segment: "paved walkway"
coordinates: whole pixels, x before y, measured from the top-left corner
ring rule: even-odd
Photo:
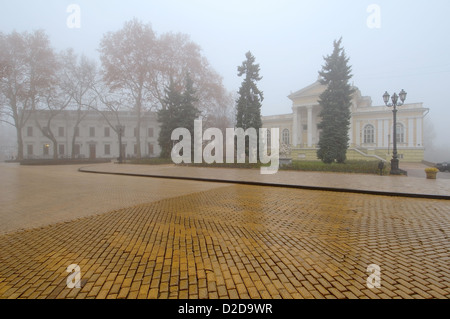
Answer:
[[[124,192],[123,208],[91,214],[62,222],[47,220],[48,225],[0,236],[0,298],[284,298],[450,298],[450,201],[319,191],[290,188],[208,183],[150,178],[79,173],[76,167],[55,167],[56,173],[43,180],[52,168],[0,166],[0,174],[16,174],[19,180],[8,195],[24,190],[17,198],[26,201],[26,194],[32,189],[39,194],[30,196],[30,207],[11,199],[5,207],[21,205],[19,210],[10,214],[24,214],[39,202],[41,206],[35,216],[45,216],[45,207],[58,208],[45,202],[50,199],[66,205],[60,207],[62,212],[69,207],[74,212],[81,207],[95,206],[97,210],[109,209],[109,200],[120,206],[121,200],[112,199]],[[81,288],[68,288],[68,265],[77,264],[81,272]],[[368,266],[373,264],[380,266],[380,287],[370,289],[367,284]],[[126,199],[141,188],[145,189],[132,198]],[[115,191],[114,183],[125,186]],[[146,197],[145,190],[154,195]],[[134,166],[140,170],[150,168]],[[104,165],[103,169],[116,167]],[[40,178],[42,191],[38,188]],[[77,197],[75,190],[83,196]]]
[[[0,235],[21,230],[45,226],[53,223],[70,221],[75,219],[103,213],[140,204],[202,191],[224,186],[223,184],[211,183],[201,183],[193,181],[181,181],[154,179],[146,179],[124,176],[85,174],[77,172],[81,165],[47,166],[21,166],[17,164],[9,164],[1,163],[0,168]]]
[[[439,178],[435,180],[429,180],[424,177],[384,176],[360,174],[348,174],[324,172],[305,172],[281,170],[272,175],[261,175],[259,169],[241,169],[223,168],[189,167],[170,165],[146,165],[118,164],[108,163],[82,167],[80,171],[87,172],[108,173],[160,177],[169,177],[185,179],[220,181],[236,182],[272,185],[279,185],[289,187],[303,187],[309,189],[336,190],[379,194],[416,195],[426,197],[446,198],[450,200],[450,180]],[[404,164],[407,168],[416,172],[422,170],[426,167],[422,164]]]

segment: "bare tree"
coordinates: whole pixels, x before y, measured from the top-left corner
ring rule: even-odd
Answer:
[[[5,36],[1,31],[0,34],[0,86],[0,121],[4,122],[13,126],[15,125],[10,121],[12,118],[11,114],[11,109],[7,107],[6,88],[7,90],[6,81],[10,68],[9,53],[5,50],[7,41]]]
[[[50,139],[53,145],[53,159],[58,159],[58,143],[55,134],[52,129],[51,123],[54,118],[62,113],[67,107],[71,101],[71,97],[61,90],[60,86],[52,86],[47,89],[46,92],[43,92],[41,101],[36,105],[34,110],[32,111],[36,125],[43,135],[49,139]],[[45,123],[41,123],[42,120]]]
[[[100,48],[103,80],[112,93],[121,95],[125,105],[131,108],[136,113],[136,130],[137,158],[141,157],[141,144],[140,131],[142,118],[145,111],[164,108],[165,89],[171,80],[180,90],[184,89],[186,74],[189,74],[193,81],[195,90],[198,94],[198,106],[205,121],[205,126],[226,127],[230,122],[230,114],[233,108],[233,101],[230,95],[224,88],[221,77],[212,69],[207,60],[201,53],[201,48],[190,39],[188,35],[180,33],[166,33],[157,38],[150,25],[142,23],[135,19],[126,23],[122,29],[105,34],[100,44]]]
[[[1,92],[5,103],[1,109],[2,115],[0,120],[15,127],[16,131],[18,148],[18,153],[17,160],[23,160],[23,149],[22,130],[31,112],[23,112],[31,109],[31,105],[26,97],[26,71],[24,66],[26,58],[26,41],[23,35],[14,32],[10,34],[0,36],[1,78]]]
[[[14,31],[9,34],[0,36],[0,56],[1,61],[0,74],[1,78],[0,85],[0,90],[6,101],[6,105],[2,109],[3,116],[0,118],[2,121],[12,125],[16,128],[18,149],[18,160],[23,160],[23,147],[22,130],[44,91],[55,83],[54,73],[56,60],[54,53],[47,36],[43,31],[39,30],[32,33],[25,32],[21,34]]]
[[[126,100],[122,95],[116,92],[111,91],[108,87],[106,87],[102,81],[98,80],[92,87],[92,88],[95,93],[97,98],[95,103],[89,108],[99,113],[112,130],[116,133],[118,138],[119,152],[119,162],[121,163],[125,156],[122,144],[122,139],[124,132],[125,127],[121,121],[120,113],[123,111]]]
[[[182,90],[186,73],[192,78],[197,95],[198,101],[198,107],[202,113],[205,127],[216,127],[220,128],[229,124],[230,114],[233,108],[233,101],[230,94],[224,87],[222,81],[222,77],[213,70],[206,58],[202,55],[200,46],[193,42],[188,35],[180,33],[164,33],[158,39],[158,50],[156,51],[159,55],[156,59],[156,72],[151,73],[155,76],[154,80],[148,82],[154,86],[150,90],[163,109],[164,107],[164,89],[169,85],[171,80]]]
[[[122,29],[118,31],[105,34],[100,44],[100,48],[103,76],[106,85],[114,92],[121,94],[128,102],[124,105],[129,105],[136,114],[136,131],[137,157],[141,158],[141,144],[140,135],[141,121],[145,110],[150,108],[152,104],[152,97],[149,90],[151,86],[148,82],[155,77],[150,75],[154,68],[155,46],[155,35],[150,25],[144,25],[135,19],[125,23]]]
[[[96,81],[97,73],[96,63],[83,55],[80,56],[76,55],[72,49],[68,49],[61,53],[60,57],[62,65],[60,80],[61,89],[71,97],[72,103],[68,106],[75,111],[74,127],[71,144],[71,158],[75,158],[76,154],[76,142],[77,136],[76,132],[79,130],[79,126],[88,113],[89,109],[93,107],[97,96],[93,89]]]

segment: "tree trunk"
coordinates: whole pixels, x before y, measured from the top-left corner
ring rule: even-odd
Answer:
[[[123,156],[122,139],[122,134],[121,130],[118,130],[118,131],[117,135],[118,133],[119,149],[119,163],[122,164],[123,160]]]
[[[136,156],[139,160],[141,157],[141,148],[140,137],[141,117],[142,109],[141,96],[141,92],[139,92],[139,94],[138,98],[136,102],[137,119],[136,136],[136,146],[137,150],[136,152]]]
[[[17,155],[17,160],[21,161],[24,159],[23,154],[23,149],[24,147],[23,142],[22,131],[21,127],[18,126],[20,125],[16,125],[17,139],[18,152]]]
[[[73,137],[72,135],[71,151],[71,158],[74,159],[75,159],[75,150],[76,138],[76,134],[75,134],[77,127],[78,129],[78,124],[76,124],[76,126],[74,128]]]
[[[141,148],[140,137],[140,133],[141,119],[139,114],[137,122],[136,135],[136,147],[137,149],[136,156],[139,160],[141,157]]]
[[[53,159],[56,160],[58,159],[58,151],[57,147],[58,145],[56,139],[52,138],[53,148]]]

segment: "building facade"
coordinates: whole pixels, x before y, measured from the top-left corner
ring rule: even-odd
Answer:
[[[122,111],[111,117],[109,121],[95,110],[87,112],[77,128],[75,124],[77,117],[76,111],[65,110],[61,112],[51,120],[50,128],[57,141],[57,150],[58,158],[117,158],[119,154],[119,145],[118,136],[112,127],[119,122],[125,129],[122,139],[123,155],[128,158],[137,156],[136,129],[136,115],[132,112]],[[280,136],[280,144],[288,145],[291,151],[290,157],[295,160],[317,160],[317,146],[321,133],[319,128],[321,107],[318,102],[320,94],[325,90],[325,86],[316,82],[288,96],[292,103],[292,114],[262,116],[263,128],[279,128]],[[372,106],[371,97],[362,96],[358,88],[354,87],[355,92],[352,101],[347,160],[381,160],[388,161],[392,158],[393,126],[392,108],[384,106]],[[429,110],[420,103],[408,103],[398,108],[397,119],[397,145],[399,159],[408,162],[421,162],[424,158],[423,121]],[[53,158],[54,145],[43,133],[41,129],[47,125],[49,113],[44,111],[37,114],[31,114],[22,132],[25,159],[37,158],[48,159]],[[160,153],[158,138],[160,130],[156,112],[146,112],[142,118],[140,132],[141,157],[157,157]],[[75,143],[71,142],[75,135]]]
[[[50,122],[50,129],[57,142],[57,150],[58,158],[118,158],[119,154],[119,140],[118,135],[114,129],[119,122],[124,128],[122,140],[123,155],[128,158],[136,156],[138,150],[136,140],[137,131],[136,124],[136,115],[132,112],[121,112],[106,118],[97,112],[91,111],[84,113],[82,121],[76,126],[78,115],[75,111],[65,110],[54,116]],[[25,159],[53,159],[54,146],[51,140],[43,134],[42,129],[46,129],[50,113],[44,111],[30,115],[27,122],[22,131]],[[156,113],[147,111],[142,118],[140,132],[141,157],[154,157],[160,155],[160,150],[158,142],[159,126]]]
[[[288,96],[292,103],[292,114],[266,116],[262,118],[264,128],[280,128],[280,143],[291,145],[291,157],[296,160],[317,160],[317,147],[320,137],[319,123],[321,107],[318,102],[320,94],[325,90],[326,86],[316,82]],[[393,128],[393,119],[392,108],[384,106],[372,106],[372,101],[370,97],[362,96],[358,88],[354,87],[355,92],[352,100],[349,136],[349,148],[347,152],[347,159],[380,160],[388,161],[392,158]],[[401,160],[408,162],[421,162],[424,158],[423,120],[429,110],[423,107],[423,103],[409,103],[398,108],[397,117],[397,141],[398,155]]]

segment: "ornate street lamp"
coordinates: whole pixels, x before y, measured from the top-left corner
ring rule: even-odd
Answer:
[[[386,91],[383,96],[383,100],[386,106],[393,107],[393,157],[391,161],[391,170],[390,174],[395,175],[399,175],[403,172],[399,168],[399,161],[397,153],[397,106],[402,106],[406,98],[407,93],[402,89],[398,96],[395,92],[392,97]],[[392,103],[389,103],[389,98],[391,98]]]

